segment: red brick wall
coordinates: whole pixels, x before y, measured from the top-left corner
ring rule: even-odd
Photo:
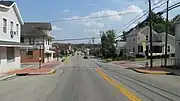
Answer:
[[[39,62],[40,51],[39,50],[33,50],[33,55],[32,56],[21,56],[21,63],[28,63],[28,62]],[[43,59],[43,50],[41,50],[41,53],[42,53],[41,58]],[[42,61],[43,61],[43,60]]]

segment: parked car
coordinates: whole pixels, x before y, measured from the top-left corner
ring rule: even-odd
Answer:
[[[88,59],[88,57],[86,56],[84,56],[84,59]]]

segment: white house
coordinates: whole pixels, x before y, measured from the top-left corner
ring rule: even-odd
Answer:
[[[178,67],[180,67],[180,15],[178,15],[175,20],[174,22],[175,24],[175,47],[176,45],[175,50],[175,65]]]
[[[24,23],[18,8],[16,3],[12,1],[0,1],[0,72],[5,72],[9,70],[14,69],[20,68],[20,47],[22,47],[24,46],[20,44],[21,30],[21,25],[25,24]]]
[[[25,44],[31,45],[33,46],[32,48],[28,48],[28,51],[25,51],[25,54],[22,54],[21,61],[22,63],[29,62],[39,62],[39,58],[42,58],[42,62],[47,62],[53,60],[53,53],[55,53],[56,52],[52,51],[52,39],[54,39],[51,35],[50,33],[52,29],[51,23],[41,22],[25,22],[25,23],[22,27],[21,42]]]
[[[136,28],[126,35],[126,49],[127,55],[135,55],[133,56],[140,55],[150,55],[149,48],[150,50],[150,30],[149,26],[145,26],[147,27],[140,28]],[[153,39],[152,37],[153,45],[153,54],[154,56],[158,55],[162,55],[165,54],[165,33],[158,33],[160,34],[156,33],[153,29],[152,32]],[[167,42],[168,44],[167,51],[169,55],[174,54],[175,52],[175,37],[171,35],[168,34],[168,42]],[[146,54],[145,52],[146,50]]]

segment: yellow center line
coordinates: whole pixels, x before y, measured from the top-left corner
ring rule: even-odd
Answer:
[[[143,101],[137,97],[125,88],[123,86],[121,83],[119,83],[115,80],[110,77],[99,69],[97,68],[96,67],[96,72],[102,77],[115,87],[123,94],[127,97],[128,97],[130,101]]]

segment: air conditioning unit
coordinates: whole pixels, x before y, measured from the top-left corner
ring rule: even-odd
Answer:
[[[12,31],[10,31],[10,34],[11,38],[14,38],[14,32]]]

